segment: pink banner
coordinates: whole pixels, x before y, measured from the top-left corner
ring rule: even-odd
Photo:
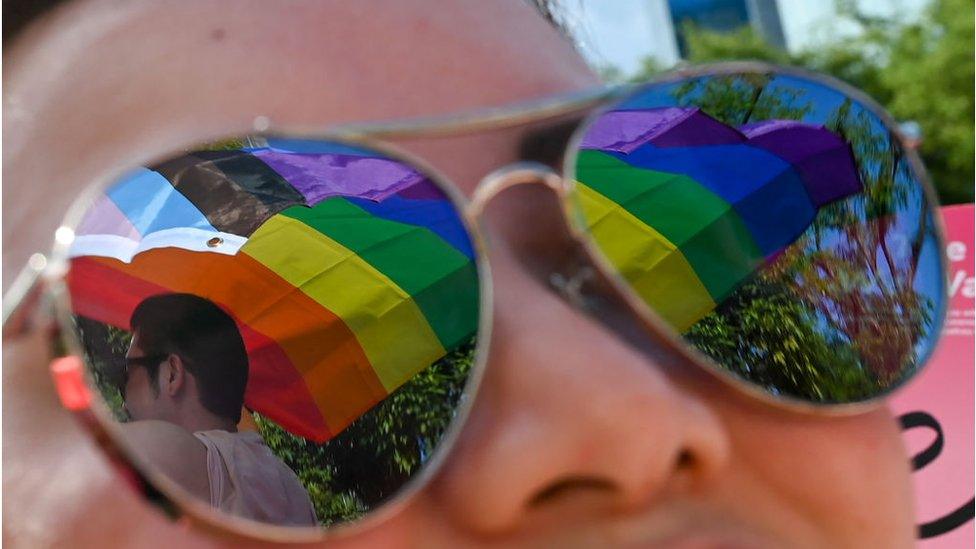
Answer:
[[[919,548],[938,549],[972,548],[975,533],[973,515],[974,479],[974,371],[976,364],[974,349],[974,252],[974,204],[942,207],[945,222],[949,273],[948,288],[950,299],[943,333],[926,369],[901,393],[891,401],[893,410],[901,416],[906,446],[915,466],[916,514],[920,528]]]

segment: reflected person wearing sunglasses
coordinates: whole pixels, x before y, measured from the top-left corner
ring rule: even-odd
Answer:
[[[69,96],[70,82],[46,78],[47,94],[26,94],[40,81],[30,60],[81,49],[87,38],[57,25],[92,25],[100,4],[73,6],[72,22],[55,18],[17,44],[7,103],[19,107],[6,129],[18,139],[5,159],[5,175],[67,187],[69,181],[106,181],[107,175],[201,139],[249,132],[254,112],[274,121],[274,131],[293,135],[314,128],[339,127],[335,140],[386,137],[444,173],[474,200],[469,210],[477,213],[491,196],[498,195],[484,213],[494,290],[490,348],[478,397],[442,464],[394,514],[332,540],[336,545],[366,543],[437,546],[498,543],[534,545],[687,544],[782,546],[908,546],[913,539],[907,462],[891,417],[874,399],[900,384],[923,358],[933,330],[899,336],[896,357],[878,361],[877,385],[842,382],[838,391],[804,391],[754,372],[755,356],[727,363],[720,347],[698,348],[748,382],[732,381],[670,334],[682,332],[690,343],[721,327],[721,318],[693,333],[640,285],[639,273],[613,245],[622,238],[599,231],[600,196],[624,208],[618,218],[640,217],[584,172],[573,147],[562,179],[532,164],[499,172],[474,191],[483,174],[539,151],[539,132],[513,122],[532,119],[538,108],[505,110],[509,124],[494,116],[457,117],[469,130],[439,137],[430,128],[348,125],[358,120],[391,119],[502,104],[591,87],[595,83],[573,51],[524,5],[449,5],[420,16],[417,6],[401,6],[365,15],[356,8],[326,9],[313,5],[281,13],[258,5],[214,27],[203,23],[222,11],[206,3],[183,11],[143,6],[97,24],[118,26],[120,36],[175,24],[214,43],[170,68],[187,78],[206,82],[199,102],[175,93],[125,116],[125,101],[101,102],[115,78],[130,78],[121,61],[181,47],[151,33],[142,47],[113,50],[122,59],[86,73],[93,85]],[[68,485],[55,505],[31,495],[52,478],[6,477],[5,486],[33,515],[14,517],[11,529],[57,511],[83,520],[61,521],[55,533],[93,544],[109,531],[147,540],[171,536],[188,543],[204,533],[177,529],[124,495],[93,452],[67,465],[54,453],[28,463],[14,446],[10,463],[24,473],[46,463],[56,476],[59,466],[102,473],[77,490]],[[242,69],[194,73],[254,51],[248,40],[266,42],[268,30],[291,34],[292,25],[334,25],[345,16],[368,34],[390,36],[390,41],[363,40],[362,34],[304,35],[296,54],[286,42],[270,46]],[[548,116],[570,116],[615,99],[614,113],[684,106],[653,104],[654,97],[597,93],[542,104],[562,105]],[[749,254],[729,258],[729,265],[780,264],[798,249],[757,232],[761,218],[743,214],[739,223],[753,236]],[[920,192],[901,200],[909,214],[892,217],[894,230],[935,224],[925,220],[931,207],[910,154],[893,180]],[[17,436],[55,438],[65,449],[85,447],[76,427],[51,407],[18,426]],[[9,342],[7,383],[26,387],[44,375],[38,339]],[[560,212],[565,210],[598,269],[595,304],[565,263],[575,245]],[[845,236],[865,226],[856,209],[798,256],[816,260],[825,248],[862,254]],[[643,152],[610,149],[648,138],[654,151],[667,148],[646,135],[627,135],[607,145],[581,129],[572,146],[603,151],[602,163]],[[282,71],[227,101],[207,103],[206,97],[227,97],[220,80],[258,69]],[[97,121],[45,118],[58,112],[49,101],[82,114],[99,105],[107,119],[134,121],[100,128]],[[761,135],[748,123],[787,120],[785,114],[771,113],[718,121],[744,135]],[[877,325],[893,326],[878,306],[857,333],[879,348]],[[720,281],[701,274],[702,285],[720,312],[732,314]],[[360,51],[387,86],[371,86],[372,74],[344,67],[349,51]],[[776,273],[798,300],[804,291],[838,291],[799,283],[795,273]],[[168,92],[148,75],[128,82],[130,94]],[[398,58],[388,45],[407,40],[419,64],[386,62]],[[675,150],[646,160],[654,170],[674,174]],[[67,148],[97,137],[98,148],[80,164]],[[108,507],[131,518],[125,523],[91,527]],[[545,186],[523,186],[498,192],[520,180],[546,180],[563,197],[563,209]],[[851,321],[828,306],[812,313],[823,324]],[[899,260],[923,256],[909,243],[887,268],[894,283]],[[928,315],[939,320],[941,282],[918,294],[936,296]],[[437,47],[416,40],[418,26],[446,41]],[[862,188],[887,165],[880,159],[860,176]],[[928,258],[914,263],[937,280],[941,264]],[[732,348],[762,354],[763,349],[739,346],[733,339],[753,332],[731,330]],[[464,37],[446,32],[467,21],[478,21]],[[23,199],[37,210],[46,202],[26,188]],[[708,98],[708,84],[688,89],[693,99]],[[28,151],[52,150],[46,163],[37,163]],[[724,76],[770,74],[733,67]],[[902,233],[922,234],[923,248],[935,229]],[[699,75],[677,76],[672,83],[687,84]],[[288,52],[296,66],[276,64]],[[402,93],[421,85],[427,94]],[[866,351],[861,358],[886,358]],[[34,391],[50,390],[37,380]]]
[[[134,335],[125,357],[125,376],[121,385],[125,411],[132,420],[123,427],[122,433],[143,455],[201,499],[225,511],[264,522],[292,525],[317,525],[316,518],[308,495],[293,472],[275,456],[257,433],[238,431],[249,367],[244,345],[232,318],[210,301],[186,294],[167,294],[146,299],[137,306],[130,322]]]

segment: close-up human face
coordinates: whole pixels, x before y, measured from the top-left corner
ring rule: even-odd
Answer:
[[[559,269],[555,253],[565,242],[558,204],[546,187],[508,189],[491,203],[483,216],[494,291],[492,336],[482,384],[463,430],[435,476],[397,512],[357,533],[328,540],[336,546],[422,546],[909,547],[914,536],[908,463],[894,420],[885,408],[839,417],[805,414],[766,404],[731,388],[649,334],[640,344],[622,333],[645,328],[622,311],[624,329],[612,329],[553,291],[541,273]],[[524,2],[293,3],[287,6],[213,1],[178,4],[77,2],[60,7],[19,36],[5,54],[4,287],[32,252],[45,249],[70,201],[87,185],[192,143],[252,132],[257,118],[284,134],[344,123],[446,113],[518,102],[596,86],[598,79],[561,35]],[[5,343],[5,538],[31,546],[63,543],[206,546],[242,542],[174,523],[128,490],[71,417],[58,406],[45,371],[48,362],[39,337]],[[526,130],[511,129],[454,137],[403,140],[396,145],[435,166],[469,196],[486,173],[519,159],[518,146]]]

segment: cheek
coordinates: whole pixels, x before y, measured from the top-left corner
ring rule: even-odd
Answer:
[[[887,410],[883,409],[863,415],[844,418],[800,418],[784,413],[759,410],[744,414],[733,413],[726,416],[733,426],[734,439],[741,466],[757,477],[784,502],[791,502],[794,509],[821,529],[830,530],[831,537],[854,545],[869,540],[889,540],[880,545],[894,547],[913,537],[914,517],[908,460],[897,425]]]
[[[128,400],[136,398],[140,391],[139,389],[140,385],[137,379],[131,377],[126,381],[124,393],[126,400]]]
[[[137,378],[129,381],[126,386],[125,398],[126,406],[131,411],[141,409],[142,406],[148,402],[149,388],[145,379]]]

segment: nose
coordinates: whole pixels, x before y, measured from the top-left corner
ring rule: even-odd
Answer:
[[[604,323],[573,307],[527,269],[524,256],[543,257],[545,241],[556,242],[565,226],[549,191],[540,187],[513,189],[495,202],[488,216],[501,239],[492,240],[495,315],[487,371],[468,424],[446,464],[435,491],[458,524],[485,535],[515,529],[550,510],[572,508],[582,517],[626,512],[647,504],[658,494],[699,484],[715,477],[728,462],[729,440],[723,424],[701,396],[671,377],[656,360],[627,343]],[[550,205],[543,205],[538,193],[549,194]]]

